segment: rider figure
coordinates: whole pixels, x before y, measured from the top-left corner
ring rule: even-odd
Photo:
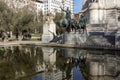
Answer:
[[[82,13],[79,20],[79,22],[81,27],[87,26],[86,25],[86,19],[83,15]]]
[[[69,22],[71,19],[71,10],[70,12],[69,7],[67,7],[67,10],[65,10],[61,8],[63,12],[64,11],[66,14],[66,18]]]

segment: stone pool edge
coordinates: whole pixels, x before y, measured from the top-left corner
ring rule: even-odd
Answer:
[[[52,47],[57,47],[70,48],[74,48],[87,49],[96,49],[100,50],[98,49],[102,50],[100,49],[105,50],[120,50],[120,46],[116,46],[112,45],[113,46],[107,45],[93,45],[83,44],[79,45],[75,44],[77,45],[69,44],[65,44],[51,43],[44,43],[40,41],[15,41],[11,42],[0,42],[0,46],[12,46],[25,45],[34,45],[39,46]]]

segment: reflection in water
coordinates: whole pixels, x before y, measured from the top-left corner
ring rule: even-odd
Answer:
[[[0,50],[0,80],[120,80],[119,76],[120,74],[120,56],[119,52],[111,51],[96,51],[75,49],[71,49],[65,48],[66,49],[60,48],[41,47],[37,46],[11,46],[7,47],[1,47]]]

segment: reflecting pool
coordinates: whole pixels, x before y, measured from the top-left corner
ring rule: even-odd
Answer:
[[[65,48],[49,47],[33,46],[28,45],[24,46],[12,46],[0,47],[0,80],[120,80],[120,52],[118,51],[113,51],[95,50],[85,50],[81,49]]]

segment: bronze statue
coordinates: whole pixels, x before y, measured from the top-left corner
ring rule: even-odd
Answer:
[[[65,10],[61,8],[63,12],[64,11],[66,14],[65,18],[60,20],[60,25],[61,27],[65,27],[65,31],[70,32],[74,30],[75,30],[75,33],[78,29],[79,30],[83,29],[83,34],[85,29],[86,31],[86,23],[87,19],[82,15],[80,16],[78,24],[76,20],[72,19],[71,18],[71,12],[68,7],[67,10]]]
[[[78,25],[78,29],[83,29],[83,34],[85,29],[86,31],[86,24],[87,20],[83,14],[81,15],[80,16]]]
[[[65,28],[65,30],[68,32],[72,31],[71,30],[71,12],[67,6],[67,10],[65,10],[60,7],[62,11],[64,11],[66,14],[65,19],[60,20],[60,26],[66,27]]]
[[[65,10],[61,8],[63,12],[64,11],[66,14],[66,18],[69,22],[71,19],[71,10],[70,12],[69,7],[67,7],[67,10]]]

